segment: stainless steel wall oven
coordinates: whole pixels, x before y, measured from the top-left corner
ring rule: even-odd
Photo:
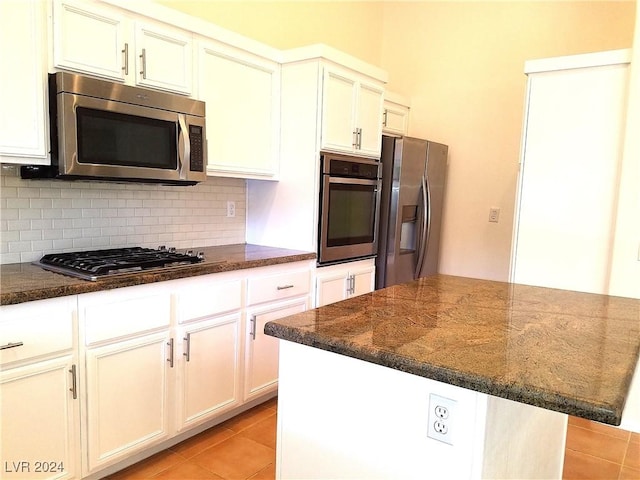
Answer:
[[[358,258],[375,256],[377,248],[377,230],[380,189],[380,162],[373,160],[330,153],[321,153],[321,174],[318,240],[318,264],[329,264]]]

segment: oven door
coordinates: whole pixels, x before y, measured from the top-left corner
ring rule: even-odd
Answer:
[[[158,181],[203,180],[192,178],[195,172],[190,171],[191,143],[189,133],[195,128],[204,129],[204,119],[168,111],[68,93],[58,94],[57,104],[58,152],[58,166],[61,175],[115,179],[122,178],[145,179]],[[202,168],[201,176],[206,178],[206,174]]]
[[[320,211],[319,246],[319,264],[334,263],[351,259],[376,255],[377,249],[377,225],[380,188],[380,180],[345,178],[327,175],[323,175]]]

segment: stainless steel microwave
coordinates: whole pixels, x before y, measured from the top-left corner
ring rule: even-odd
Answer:
[[[22,166],[21,173],[23,178],[89,179],[111,181],[131,181],[180,185],[192,185],[206,179],[205,103],[179,95],[135,87],[64,72],[49,75],[49,106],[51,149],[51,166]]]

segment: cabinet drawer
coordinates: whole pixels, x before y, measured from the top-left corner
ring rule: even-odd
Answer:
[[[242,305],[242,280],[235,280],[227,282],[213,282],[204,284],[192,285],[177,293],[177,318],[180,323],[195,319],[211,316],[240,309]]]
[[[308,294],[310,287],[310,273],[307,269],[302,271],[290,272],[260,277],[250,278],[248,281],[248,304],[250,305],[268,301],[283,299],[301,295]]]
[[[75,297],[71,298],[66,297],[57,299],[39,301],[22,304],[1,307],[0,312],[0,365],[26,360],[69,350],[73,348],[74,325],[74,314]]]
[[[171,299],[168,293],[153,294],[137,297],[121,296],[116,293],[103,301],[90,300],[85,303],[81,296],[80,305],[80,317],[84,330],[84,337],[86,345],[90,345],[94,343],[126,336],[158,330],[162,328],[169,328],[171,319]]]

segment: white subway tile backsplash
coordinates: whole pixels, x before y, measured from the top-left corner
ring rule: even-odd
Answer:
[[[54,181],[33,181],[20,179],[16,169],[2,168],[0,172],[0,264],[38,260],[45,253],[86,249],[132,246],[156,247],[162,244],[179,248],[195,248],[199,246],[241,243],[245,241],[245,215],[246,185],[242,179],[210,178],[205,182],[193,187],[180,187],[152,185]],[[226,200],[236,202],[236,217],[226,217]]]

